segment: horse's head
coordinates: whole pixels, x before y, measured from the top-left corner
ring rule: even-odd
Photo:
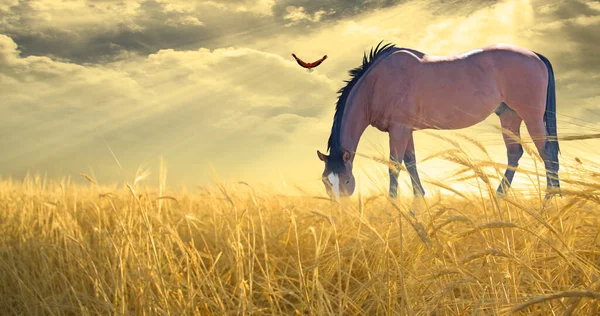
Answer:
[[[328,195],[333,199],[352,195],[355,189],[355,179],[352,173],[353,156],[350,152],[346,151],[343,152],[340,157],[331,157],[322,153],[317,150],[317,154],[320,160],[326,164],[322,176],[322,180],[325,186]]]

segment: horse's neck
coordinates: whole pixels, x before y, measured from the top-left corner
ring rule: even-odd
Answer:
[[[366,102],[364,90],[364,85],[361,84],[354,87],[354,89],[359,89],[353,93],[351,98],[348,99],[344,115],[341,123],[340,144],[343,149],[355,154],[360,138],[369,124],[369,121],[367,115],[368,111],[364,108],[368,103]]]
[[[369,88],[373,86],[374,82],[373,79],[369,79],[368,72],[374,69],[383,57],[372,65],[352,89],[346,105],[341,123],[340,140],[340,145],[342,149],[355,153],[360,139],[362,135],[370,123],[369,110],[367,107],[371,104],[370,95],[368,92]],[[421,58],[425,55],[421,52],[404,48],[398,48],[394,51],[403,50],[407,50]]]

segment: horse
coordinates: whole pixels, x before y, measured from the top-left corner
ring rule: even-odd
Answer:
[[[350,77],[345,86],[340,89],[327,148],[329,156],[317,150],[318,158],[326,164],[321,178],[331,199],[352,195],[355,189],[355,179],[353,173],[353,163],[360,137],[369,125],[389,134],[390,159],[389,174],[390,179],[389,197],[396,200],[400,166],[403,162],[410,176],[414,197],[422,197],[425,193],[417,171],[413,131],[427,129],[452,130],[470,127],[482,121],[494,112],[499,117],[507,153],[508,166],[496,191],[498,197],[503,197],[511,185],[516,169],[524,151],[519,141],[521,125],[523,121],[544,162],[547,182],[546,200],[560,193],[557,128],[556,119],[556,99],[554,73],[551,63],[545,56],[530,50],[510,44],[496,44],[453,55],[443,56],[429,55],[413,49],[397,47],[390,43],[381,46],[383,40],[368,54],[364,53],[361,65],[349,71]]]

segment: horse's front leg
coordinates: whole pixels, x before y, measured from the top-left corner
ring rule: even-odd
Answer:
[[[412,129],[404,125],[395,123],[390,123],[388,131],[390,139],[390,164],[389,171],[390,181],[389,194],[390,198],[395,199],[397,198],[398,182],[398,178],[400,167],[406,152],[409,142],[412,137]]]
[[[421,183],[417,169],[416,162],[416,158],[414,142],[414,138],[411,132],[410,138],[409,138],[407,147],[405,151],[404,158],[404,163],[409,174],[411,178],[411,182],[413,190],[414,197],[420,197],[424,196],[425,192]]]

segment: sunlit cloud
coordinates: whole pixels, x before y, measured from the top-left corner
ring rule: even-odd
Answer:
[[[288,20],[291,22],[285,25],[290,26],[298,23],[304,21],[317,22],[321,21],[324,16],[334,14],[335,10],[326,11],[323,9],[321,9],[312,14],[306,12],[305,8],[300,6],[299,7],[293,6],[289,6],[285,8],[287,13],[283,18],[284,20]]]
[[[145,142],[144,150],[150,150],[158,155],[162,150],[188,143],[198,142],[190,151],[200,154],[197,163],[218,160],[221,151],[226,151],[234,144],[251,138],[257,148],[264,147],[285,140],[301,126],[302,120],[319,117],[327,110],[323,105],[333,101],[327,99],[335,92],[332,82],[320,74],[311,75],[298,68],[296,64],[279,56],[248,49],[229,48],[212,51],[206,49],[182,52],[167,50],[142,58],[96,67],[57,62],[45,57],[18,58],[15,45],[8,37],[3,37],[3,76],[9,77],[19,76],[18,80],[5,81],[13,85],[2,85],[2,92],[11,95],[4,107],[4,117],[16,124],[29,127],[20,134],[27,139],[36,139],[36,142],[6,142],[3,147],[9,149],[2,161],[10,163],[10,170],[15,167],[23,168],[29,164],[49,167],[45,159],[67,155],[71,150],[100,144],[99,132],[105,135],[108,142],[115,142],[114,147],[117,153],[126,147],[139,149],[140,142]],[[144,160],[137,152],[130,152],[139,161]],[[27,113],[26,117],[14,122],[20,113]],[[93,148],[93,152],[101,152],[106,148]],[[263,69],[262,78],[256,74]],[[220,145],[214,141],[228,141]],[[274,74],[283,75],[284,81]],[[209,153],[202,151],[213,147]]]

